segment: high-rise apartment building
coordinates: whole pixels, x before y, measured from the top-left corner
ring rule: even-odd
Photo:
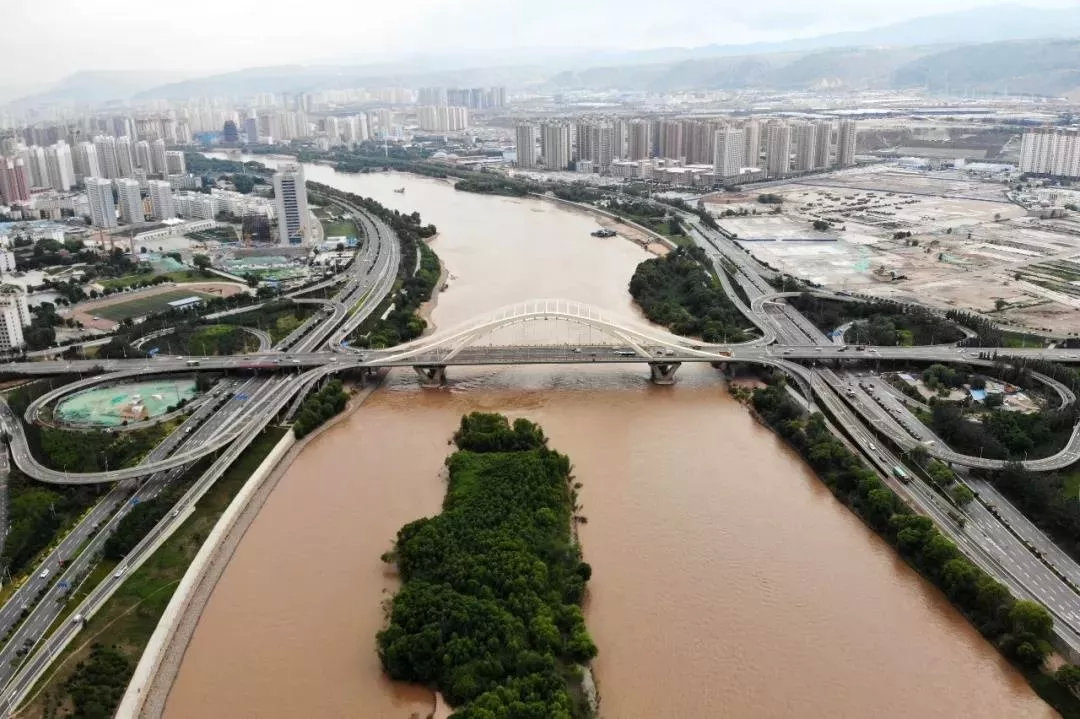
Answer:
[[[629,124],[629,128],[627,144],[627,159],[634,161],[646,159],[650,156],[651,148],[651,131],[650,122],[645,120],[632,120]]]
[[[537,167],[537,129],[535,125],[525,123],[521,123],[515,126],[515,142],[517,167],[525,169]]]
[[[126,136],[130,138],[134,133],[135,127],[132,118],[128,116],[114,116],[112,119],[112,134],[119,139]]]
[[[12,273],[16,271],[17,267],[16,259],[14,253],[6,249],[0,249],[0,275],[7,273]]]
[[[116,214],[111,181],[104,178],[92,177],[84,178],[92,225],[101,228],[112,228],[117,226]]]
[[[23,203],[28,202],[30,197],[29,193],[30,183],[27,169],[22,158],[12,158],[0,157],[0,200],[6,204]]]
[[[506,106],[506,87],[474,88],[455,88],[429,87],[420,89],[417,95],[417,102],[422,105],[458,105],[473,109],[500,108]]]
[[[425,131],[442,132],[453,132],[468,129],[468,108],[462,106],[430,105],[417,108],[418,121],[420,128]]]
[[[75,146],[75,151],[73,157],[76,181],[81,181],[88,177],[101,177],[101,173],[96,149],[92,142],[82,141]]]
[[[1080,130],[1060,128],[1041,128],[1025,133],[1022,137],[1019,165],[1021,171],[1027,173],[1044,174],[1066,178],[1080,178]]]
[[[832,124],[828,121],[819,121],[815,123],[815,155],[813,165],[815,169],[829,169],[832,165]]]
[[[628,149],[629,125],[626,120],[616,119],[612,124],[612,154],[613,160],[619,160],[627,158]]]
[[[99,135],[94,137],[93,144],[98,157],[99,166],[102,176],[108,179],[116,179],[122,176],[116,148],[116,138],[108,135]]]
[[[186,174],[186,161],[183,151],[166,151],[165,157],[166,169],[166,174],[171,175]]]
[[[18,199],[15,195],[14,181],[14,164],[11,159],[0,155],[0,204],[8,205],[18,201]]]
[[[575,124],[575,140],[573,154],[573,160],[593,160],[595,153],[594,141],[598,138],[594,132],[598,128],[590,122],[579,122]]]
[[[594,153],[592,159],[596,166],[602,171],[607,171],[614,160],[614,149],[615,145],[614,136],[614,128],[610,125],[604,125],[594,128],[595,133],[592,142]]]
[[[547,122],[541,126],[541,152],[545,168],[551,170],[565,170],[569,165],[571,157],[570,127],[564,122]]]
[[[173,197],[171,184],[165,180],[151,180],[149,183],[149,195],[151,202],[151,211],[154,219],[159,220],[171,219],[176,217],[176,205]]]
[[[810,122],[798,122],[791,126],[792,143],[794,147],[794,155],[793,170],[797,172],[804,172],[814,169],[816,156],[816,127]]]
[[[157,174],[164,175],[168,173],[166,157],[166,141],[162,138],[154,140],[151,144],[151,156],[152,172]]]
[[[223,124],[222,139],[225,144],[235,144],[238,142],[239,138],[236,122],[232,120],[226,120]]]
[[[676,159],[685,158],[683,143],[683,125],[681,121],[673,120],[660,120],[658,128],[658,142],[657,152],[659,157]]]
[[[688,164],[712,164],[714,160],[715,140],[715,134],[717,130],[723,129],[724,124],[715,120],[682,120],[683,147],[681,156],[685,157]]]
[[[153,173],[153,162],[150,142],[145,140],[141,140],[135,143],[135,154],[136,166],[148,175]]]
[[[51,186],[49,175],[47,158],[45,148],[37,145],[34,145],[27,149],[26,157],[27,163],[30,171],[31,183],[33,187],[43,188]]]
[[[117,179],[116,184],[121,221],[127,224],[135,224],[145,222],[139,181],[128,178]]]
[[[759,120],[755,119],[749,119],[743,125],[745,144],[744,154],[745,162],[748,167],[758,167],[760,163],[761,149],[761,124]]]
[[[775,120],[769,122],[766,127],[766,169],[769,176],[778,177],[788,174],[790,166],[791,144],[791,128],[786,122]]]
[[[60,141],[47,147],[45,152],[50,186],[55,190],[61,192],[67,192],[76,184],[71,149],[65,141]]]
[[[24,290],[20,287],[13,285],[0,285],[0,351],[9,352],[22,348],[25,344],[22,328],[30,324],[31,319]]]
[[[134,151],[134,145],[130,136],[125,135],[117,138],[115,145],[116,154],[120,177],[124,177],[129,178],[133,176],[136,165]]]
[[[307,196],[303,170],[300,165],[287,164],[280,167],[278,172],[273,175],[273,183],[275,194],[275,208],[279,229],[279,245],[293,245],[302,243],[310,237],[310,222],[307,201]]]
[[[714,175],[718,178],[737,176],[741,168],[746,165],[745,158],[746,141],[744,129],[740,128],[726,127],[715,131],[713,144],[714,148]]]
[[[837,136],[836,157],[836,165],[843,167],[851,166],[855,164],[855,160],[857,133],[857,126],[855,120],[842,120],[839,124]]]
[[[259,141],[258,126],[258,118],[253,114],[251,114],[244,119],[245,141],[249,144],[254,144]]]

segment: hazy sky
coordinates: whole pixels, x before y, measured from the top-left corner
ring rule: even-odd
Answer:
[[[0,86],[46,83],[80,70],[164,69],[194,75],[279,64],[393,60],[419,53],[471,52],[507,48],[604,48],[629,49],[770,41],[872,27],[918,16],[999,4],[1002,0],[725,0],[380,0],[321,0],[314,2],[271,0],[183,0],[179,2],[104,3],[85,0],[0,0],[6,57],[20,59],[0,79]],[[1076,6],[1079,0],[1023,0],[1023,5]]]

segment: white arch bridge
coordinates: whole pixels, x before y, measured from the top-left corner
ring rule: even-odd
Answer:
[[[653,381],[662,384],[672,383],[675,372],[682,362],[723,362],[731,359],[731,347],[739,346],[702,343],[649,327],[638,326],[584,303],[561,299],[540,299],[509,305],[481,318],[433,335],[385,350],[364,351],[364,364],[371,367],[388,366],[413,366],[425,384],[436,385],[445,383],[447,366],[510,364],[575,364],[643,362],[648,363]],[[499,336],[512,329],[517,333],[510,342],[498,342]],[[530,336],[523,343],[521,335]]]

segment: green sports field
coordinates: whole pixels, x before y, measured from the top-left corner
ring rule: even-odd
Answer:
[[[207,294],[186,289],[176,289],[149,296],[134,298],[130,300],[86,311],[90,314],[118,322],[128,318],[140,317],[165,311],[169,309],[168,303],[174,301],[193,296],[198,296],[208,300],[211,296]]]

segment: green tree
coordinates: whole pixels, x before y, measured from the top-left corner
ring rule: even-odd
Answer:
[[[210,257],[204,254],[195,254],[193,257],[193,264],[200,270],[204,272],[211,267],[212,262]]]
[[[1075,695],[1080,696],[1080,667],[1074,664],[1063,664],[1055,673],[1055,679],[1066,688]]]
[[[962,507],[966,505],[974,499],[974,493],[966,486],[961,484],[957,484],[950,489],[951,496],[958,505]]]
[[[1041,605],[1035,602],[1027,600],[1018,600],[1012,607],[1009,613],[1009,618],[1013,631],[1019,633],[1029,633],[1040,639],[1048,639],[1051,635],[1053,621],[1048,611]]]

